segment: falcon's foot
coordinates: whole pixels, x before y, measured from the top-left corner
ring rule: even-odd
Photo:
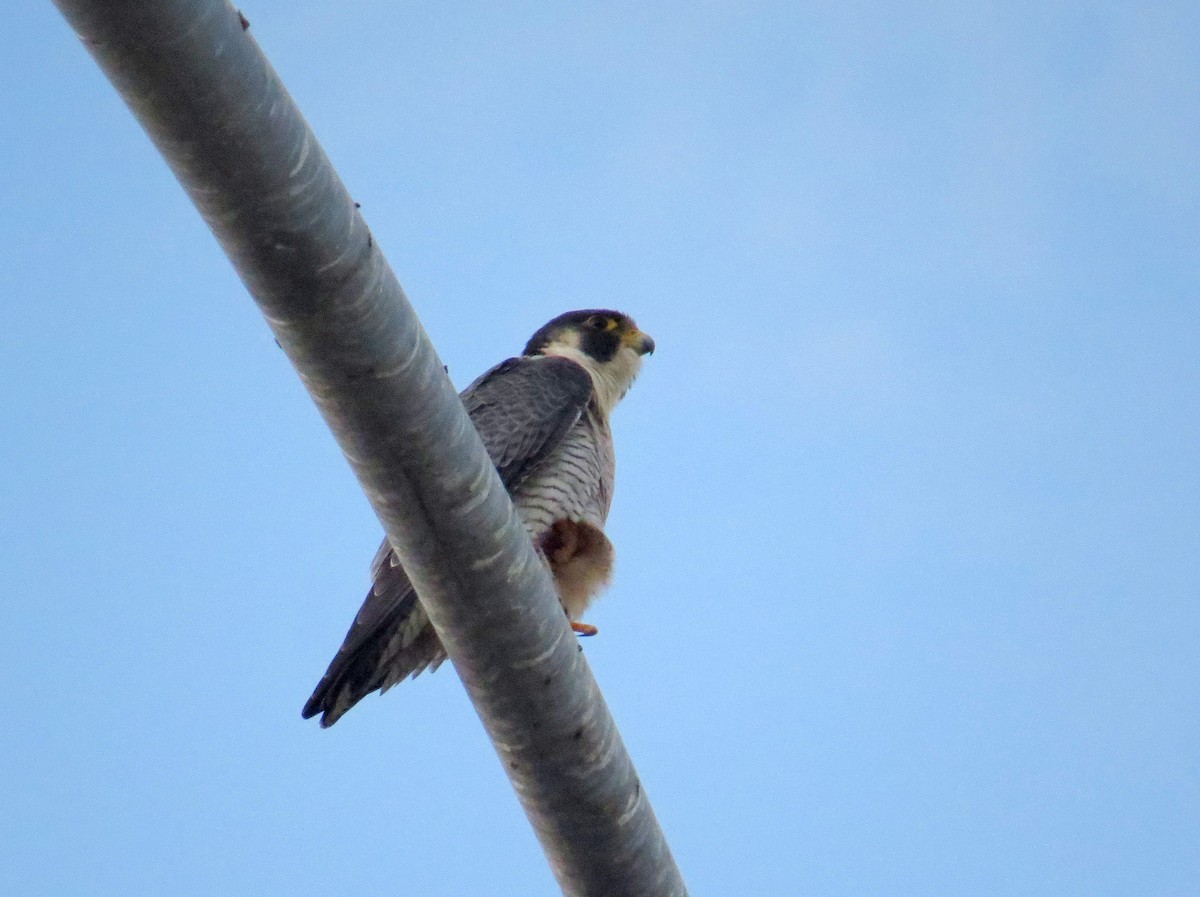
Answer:
[[[589,637],[598,634],[599,629],[595,626],[577,621],[571,621],[570,624],[573,631],[583,637]]]

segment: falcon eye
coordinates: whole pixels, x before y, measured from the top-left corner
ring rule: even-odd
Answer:
[[[602,316],[594,315],[585,322],[586,326],[600,330],[604,330],[611,329],[610,324],[611,324],[610,320]]]

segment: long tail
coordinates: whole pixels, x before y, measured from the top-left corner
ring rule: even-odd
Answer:
[[[329,727],[366,695],[377,690],[385,691],[406,677],[415,676],[427,668],[435,669],[445,658],[445,653],[402,568],[385,564],[335,657],[301,712],[305,719],[321,714],[320,726]]]

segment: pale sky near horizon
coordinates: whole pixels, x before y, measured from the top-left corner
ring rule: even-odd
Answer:
[[[245,2],[241,9],[350,188],[459,386],[520,347],[540,323],[570,307],[614,306],[633,315],[659,346],[614,421],[620,473],[609,532],[619,555],[615,584],[589,617],[602,631],[584,646],[693,894],[1193,896],[1200,883],[1200,15],[1196,4],[586,3]],[[248,296],[185,194],[50,2],[24,7],[0,64],[3,190],[0,355],[0,673],[10,699],[0,733],[0,892],[23,895],[408,894],[557,894],[542,854],[451,668],[366,700],[328,732],[298,715],[363,597],[380,529],[330,435]]]

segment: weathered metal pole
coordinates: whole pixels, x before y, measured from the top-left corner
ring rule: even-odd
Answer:
[[[479,713],[565,893],[572,895],[684,895],[686,889],[613,721],[523,528],[416,315],[325,154],[235,9],[223,0],[54,0],[155,143],[219,240],[289,356],[344,451],[403,563]]]

